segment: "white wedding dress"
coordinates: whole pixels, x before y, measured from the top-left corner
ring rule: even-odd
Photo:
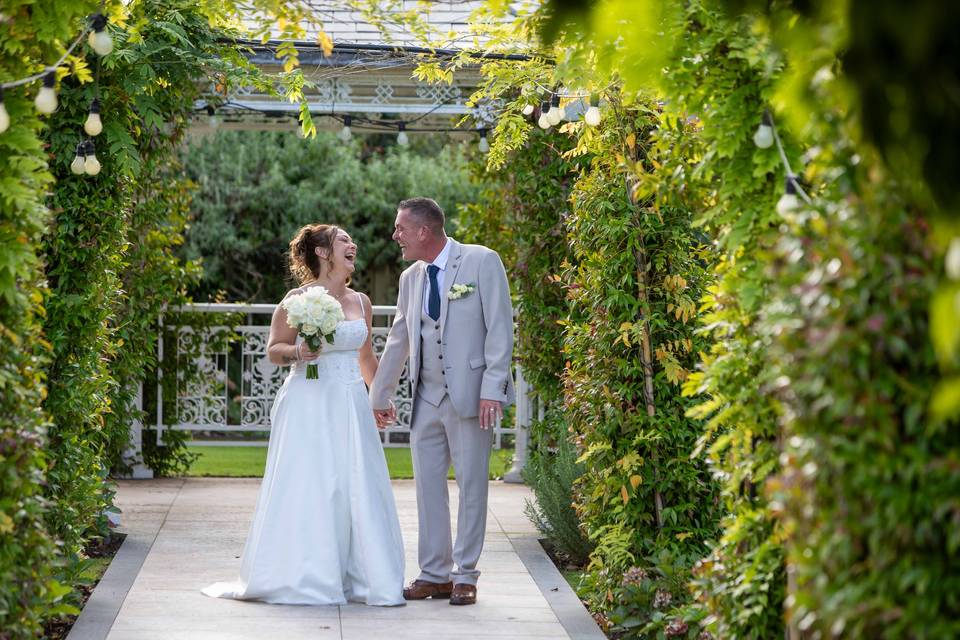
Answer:
[[[323,346],[323,353],[315,361],[320,379],[305,379],[306,363],[297,363],[279,390],[271,411],[271,429],[266,466],[253,520],[243,552],[238,582],[219,582],[202,590],[207,596],[261,601],[280,604],[337,605],[350,601],[383,606],[404,605],[402,593],[404,574],[404,552],[399,523],[382,446],[359,366],[359,349],[368,337],[365,319],[340,322],[332,344]]]

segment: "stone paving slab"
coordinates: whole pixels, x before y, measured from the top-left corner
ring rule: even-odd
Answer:
[[[119,482],[117,502],[122,511],[122,532],[129,534],[126,543],[91,598],[68,640],[244,640],[248,639],[374,640],[502,638],[600,639],[604,637],[536,542],[536,531],[523,514],[524,501],[532,494],[522,485],[491,483],[486,542],[480,565],[479,599],[475,606],[455,607],[444,601],[417,601],[398,608],[370,607],[358,604],[324,607],[275,605],[208,598],[199,590],[212,582],[235,579],[260,483],[259,479],[190,478]],[[393,481],[404,544],[408,581],[417,575],[416,501],[413,481]],[[452,523],[455,528],[457,486],[450,482]]]

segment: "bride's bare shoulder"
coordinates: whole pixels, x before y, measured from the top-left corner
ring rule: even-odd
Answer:
[[[304,292],[305,288],[303,287],[300,287],[289,290],[280,301],[281,303],[286,300],[292,296],[300,294]]]

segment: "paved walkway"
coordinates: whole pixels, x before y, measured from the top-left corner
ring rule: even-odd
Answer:
[[[68,640],[135,640],[351,639],[376,640],[502,638],[603,639],[602,634],[536,542],[536,532],[523,514],[524,499],[531,494],[525,486],[491,482],[488,523],[477,606],[455,607],[444,601],[414,601],[403,607],[383,608],[358,605],[315,607],[272,605],[207,598],[198,591],[209,583],[235,578],[260,480],[191,478],[120,482],[117,503],[123,511],[121,531],[129,536],[75,625]],[[413,481],[393,481],[406,551],[407,579],[416,576],[416,507]],[[457,487],[451,482],[451,504],[456,505]]]

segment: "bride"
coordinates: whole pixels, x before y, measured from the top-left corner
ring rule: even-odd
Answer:
[[[346,287],[354,268],[357,247],[346,232],[333,225],[316,224],[302,227],[290,244],[290,267],[302,285],[286,295],[298,294],[310,287],[322,286],[341,303],[346,319],[339,324],[332,344],[325,344],[319,353],[313,353],[286,321],[286,312],[279,304],[272,318],[267,356],[277,365],[293,365],[274,402],[266,467],[253,520],[243,552],[239,580],[231,583],[219,582],[202,590],[208,596],[290,604],[333,605],[349,601],[384,606],[403,605],[404,553],[399,524],[385,459],[364,382],[371,384],[378,366],[371,344],[372,309],[367,296]],[[319,379],[305,379],[306,363],[317,363]]]

